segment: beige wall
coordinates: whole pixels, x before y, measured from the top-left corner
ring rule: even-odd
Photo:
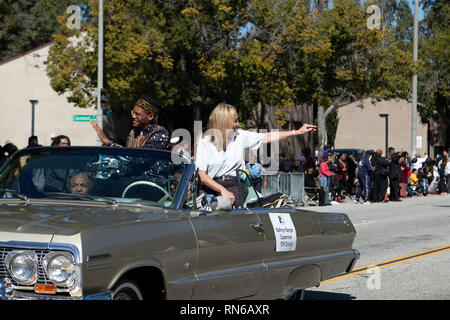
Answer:
[[[83,109],[75,107],[67,102],[65,94],[60,96],[50,87],[50,80],[46,73],[44,63],[47,58],[50,44],[16,58],[0,64],[0,145],[13,141],[20,148],[27,147],[28,138],[31,134],[31,106],[30,99],[34,99],[39,101],[35,107],[35,129],[34,134],[38,136],[39,144],[44,145],[51,145],[51,137],[61,134],[69,135],[72,145],[96,145],[97,137],[88,122],[73,122],[73,115],[84,114],[97,114],[95,109]]]
[[[357,107],[359,102],[353,103],[338,109],[338,115],[339,121],[335,141],[335,148],[346,148],[371,149],[375,150],[381,147],[384,155],[385,147],[385,119],[380,117],[379,114],[384,113],[389,114],[388,135],[388,145],[393,147],[398,151],[406,151],[411,153],[411,103],[404,100],[400,100],[382,101],[375,104],[371,103],[370,98],[363,101],[364,108]],[[422,137],[422,146],[417,145],[416,152],[422,155],[427,151],[427,126],[420,123],[420,120],[417,127],[417,136]]]

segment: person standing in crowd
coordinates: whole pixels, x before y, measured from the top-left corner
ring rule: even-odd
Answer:
[[[290,172],[291,170],[291,166],[289,162],[288,157],[286,152],[282,152],[280,155],[280,159],[279,164],[280,171],[286,172]]]
[[[38,147],[43,146],[38,143],[38,137],[34,135],[28,138],[28,143],[27,148],[34,147]]]
[[[372,156],[372,151],[368,149],[362,157],[359,163],[358,168],[358,175],[359,187],[356,196],[354,200],[355,203],[359,203],[359,199],[364,191],[364,204],[369,204],[369,198],[370,194],[371,182],[370,176],[373,170],[371,164],[370,159]]]
[[[331,204],[330,203],[329,197],[330,189],[329,191],[330,181],[329,183],[330,177],[334,174],[333,172],[329,170],[328,164],[329,160],[329,155],[327,151],[324,151],[321,158],[321,162],[319,168],[319,177],[320,187],[321,189],[319,195],[319,206],[323,206]]]
[[[349,197],[354,195],[354,182],[356,177],[356,173],[357,163],[354,158],[354,155],[351,151],[346,158],[347,172],[346,189],[346,193]]]
[[[298,172],[305,173],[306,169],[306,158],[304,156],[300,156],[299,160],[299,164],[297,170]]]
[[[447,157],[447,161],[445,169],[445,175],[447,183],[447,191],[445,192],[450,193],[450,162]]]
[[[203,138],[199,141],[196,147],[196,165],[202,185],[200,189],[208,194],[219,195],[228,198],[234,207],[241,207],[246,199],[241,198],[241,181],[236,171],[245,169],[244,158],[244,150],[248,149],[253,150],[257,150],[262,143],[268,143],[294,136],[301,135],[316,130],[316,126],[305,124],[300,128],[296,130],[260,133],[243,130],[239,127],[239,121],[236,109],[233,105],[221,103],[214,108],[209,117],[208,122],[208,129],[205,133]]]
[[[402,157],[400,157],[404,160],[400,162],[401,170],[400,190],[400,195],[403,199],[407,197],[407,186],[410,173],[410,168],[407,163],[407,159],[408,153],[406,152],[401,153]]]
[[[401,167],[400,162],[404,161],[399,153],[395,153],[391,155],[389,167],[389,173],[390,191],[389,200],[392,201],[402,201],[400,198],[400,188],[399,184],[401,179]]]
[[[337,157],[337,153],[334,151],[331,155],[328,151],[328,157],[329,159],[327,164],[329,169],[333,174],[329,177],[329,189],[331,193],[331,196],[332,204],[336,204],[338,202],[337,200],[338,180],[338,175],[337,177],[338,170],[337,161],[338,161]]]
[[[302,152],[303,154],[306,159],[305,164],[305,170],[309,169],[310,168],[316,169],[316,162],[312,154],[311,148],[307,147],[302,150]]]
[[[374,168],[373,173],[373,182],[374,186],[373,195],[373,202],[380,202],[384,201],[385,196],[387,188],[388,180],[389,168],[389,164],[386,159],[382,157],[382,149],[377,149],[373,156],[371,160],[372,166]]]
[[[161,107],[159,102],[149,97],[144,95],[137,100],[131,112],[133,129],[131,130],[127,139],[126,146],[128,147],[147,148],[169,150],[170,148],[169,132],[163,127],[153,123]],[[90,122],[104,146],[119,147],[121,146],[114,142],[107,137],[97,123],[91,120]]]
[[[394,155],[395,153],[395,148],[393,147],[389,147],[388,150],[387,160],[390,161]]]
[[[429,189],[429,187],[428,180],[431,175],[425,162],[421,168],[420,168],[418,173],[419,187],[418,191],[419,191],[421,195],[426,196],[427,196]]]
[[[447,195],[448,190],[447,185],[447,180],[449,177],[450,171],[449,169],[448,175],[446,171],[448,166],[448,162],[447,153],[444,151],[442,158],[439,162],[438,164],[439,180],[438,186],[439,194],[443,195]]]
[[[343,202],[342,198],[342,194],[343,188],[345,183],[348,178],[347,173],[347,169],[346,154],[342,153],[338,155],[337,166],[337,176],[338,184],[336,201],[339,203]]]
[[[59,135],[53,138],[52,137],[52,141],[51,146],[70,146],[71,144],[70,138],[68,136],[64,135]]]
[[[450,161],[448,158],[448,153],[445,149],[442,153],[442,155],[441,159],[438,164],[438,169],[440,174],[440,178],[442,175],[442,182],[442,186],[438,189],[443,190],[439,193],[444,194],[450,193]]]

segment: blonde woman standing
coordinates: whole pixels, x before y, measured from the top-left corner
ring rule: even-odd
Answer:
[[[203,185],[201,189],[210,194],[220,195],[228,198],[234,207],[241,207],[245,199],[241,199],[239,189],[240,180],[236,175],[236,169],[245,170],[244,153],[245,149],[255,150],[259,148],[262,143],[268,143],[284,139],[288,137],[304,134],[308,132],[316,130],[316,126],[305,124],[299,129],[288,131],[282,131],[263,133],[259,133],[243,130],[239,128],[239,121],[236,108],[230,104],[221,103],[214,108],[210,115],[207,126],[208,130],[204,133],[204,137],[200,140],[196,148],[195,157],[200,179]]]

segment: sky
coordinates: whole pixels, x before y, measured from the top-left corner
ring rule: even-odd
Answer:
[[[423,19],[424,15],[424,13],[421,7],[420,0],[418,0],[419,2],[419,21]],[[408,0],[413,14],[414,14],[414,10],[415,2],[414,0]]]

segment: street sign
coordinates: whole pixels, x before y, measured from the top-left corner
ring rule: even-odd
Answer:
[[[73,115],[73,121],[76,122],[90,122],[88,121],[92,120],[96,121],[96,115]]]

